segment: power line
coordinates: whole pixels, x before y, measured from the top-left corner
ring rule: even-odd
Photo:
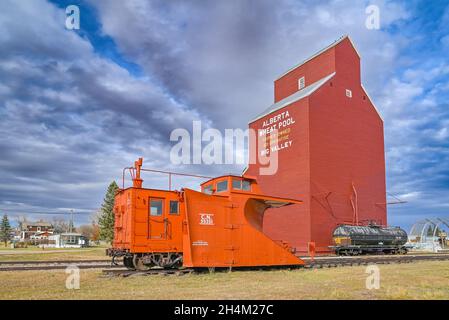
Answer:
[[[13,209],[15,210],[0,208],[1,211],[11,212],[8,214],[14,215],[29,214],[48,215],[66,215],[67,213],[67,211],[63,212],[47,212],[28,210],[19,210]],[[87,212],[79,212],[78,210],[77,214],[84,215],[89,215],[98,210],[98,208],[96,209],[92,209],[91,211]],[[91,210],[89,209],[82,209],[85,210]],[[17,213],[12,213],[12,211],[16,212]]]

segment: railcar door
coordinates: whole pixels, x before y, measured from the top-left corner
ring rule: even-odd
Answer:
[[[165,209],[165,198],[158,198],[150,197],[149,202],[148,237],[150,239],[166,239],[167,235],[167,229]]]

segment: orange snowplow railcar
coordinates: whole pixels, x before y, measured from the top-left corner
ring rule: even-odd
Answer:
[[[201,184],[202,193],[186,188],[180,191],[148,189],[142,188],[142,180],[140,176],[142,162],[140,158],[132,169],[133,187],[120,190],[115,197],[115,230],[113,246],[107,253],[114,257],[123,256],[125,266],[131,269],[148,269],[155,266],[168,268],[191,267],[240,267],[263,266],[287,266],[304,265],[303,261],[295,256],[289,245],[281,240],[275,241],[267,237],[263,232],[263,216],[266,209],[301,204],[299,200],[272,197],[261,194],[256,179],[232,175],[217,177]]]

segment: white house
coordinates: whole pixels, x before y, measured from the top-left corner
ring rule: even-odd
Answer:
[[[84,236],[78,233],[63,233],[59,234],[55,234],[48,237],[49,241],[48,247],[63,248],[78,248],[87,247],[89,243],[88,239]]]

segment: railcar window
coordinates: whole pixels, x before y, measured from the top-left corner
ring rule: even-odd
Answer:
[[[232,179],[232,188],[234,189],[241,190],[242,188],[242,181],[239,179],[234,179],[236,178]]]
[[[251,189],[251,185],[250,181],[244,180],[242,182],[242,190],[246,191],[250,191]]]
[[[178,201],[170,200],[170,214],[173,215],[178,215],[179,213],[179,203]]]
[[[161,199],[151,199],[150,202],[150,215],[153,216],[162,216],[163,200]]]
[[[208,194],[212,194],[212,185],[208,185],[203,188],[203,193]]]
[[[219,192],[226,191],[228,188],[228,181],[226,180],[222,181],[221,181],[217,183],[217,192]]]

